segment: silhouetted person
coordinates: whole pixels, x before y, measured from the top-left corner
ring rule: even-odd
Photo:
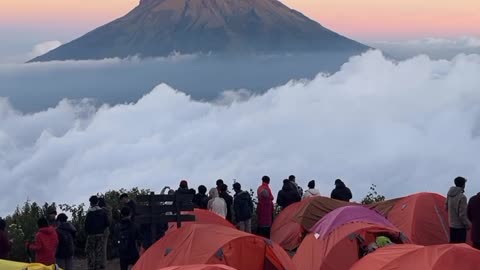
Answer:
[[[105,199],[103,198],[99,198],[99,201],[98,206],[104,211],[108,218],[109,222],[110,226],[111,225],[113,221],[113,217],[112,208],[107,205]],[[105,229],[104,236],[105,241],[104,242],[104,246],[103,250],[104,260],[103,260],[106,264],[107,260],[107,255],[108,245],[110,238],[110,227],[109,227]]]
[[[241,184],[237,182],[233,184],[233,188],[235,193],[234,197],[233,208],[235,216],[235,222],[239,230],[246,232],[251,233],[251,220],[253,213],[254,208],[252,199],[250,195],[247,191],[241,191]]]
[[[257,210],[257,234],[258,234],[268,239],[270,238],[270,234],[271,228],[273,221],[274,205],[273,201],[274,197],[269,185],[271,179],[267,176],[262,176],[262,184],[258,187],[257,192],[258,201]]]
[[[472,225],[471,239],[473,243],[473,247],[477,249],[480,249],[480,193],[477,193],[477,194],[470,198],[467,208],[467,215]]]
[[[6,222],[1,217],[0,220],[0,259],[4,259],[5,260],[8,258],[10,250],[11,250],[11,243],[9,240],[8,234],[6,228]]]
[[[220,190],[219,197],[224,199],[227,206],[227,211],[226,220],[233,224],[232,214],[233,198],[232,196],[228,194],[228,188],[226,184],[222,184],[220,187]]]
[[[283,182],[283,184],[282,188],[278,193],[277,200],[277,204],[284,209],[286,208],[293,203],[301,201],[301,197],[296,187],[290,180],[286,179]]]
[[[128,194],[125,193],[120,196],[120,198],[121,202],[126,206],[130,208],[131,220],[133,222],[135,222],[136,212],[137,214],[136,208],[136,204],[133,200],[129,198]]]
[[[288,179],[294,186],[294,187],[298,192],[300,196],[301,198],[303,194],[303,189],[296,183],[296,179],[295,175],[290,175]]]
[[[85,229],[87,236],[87,240],[86,247],[88,266],[88,270],[94,270],[103,269],[105,265],[103,252],[105,239],[104,234],[105,231],[110,225],[107,214],[98,205],[99,200],[97,196],[92,196],[89,200],[90,204],[90,208],[88,210],[85,221]]]
[[[220,195],[221,189],[221,187],[224,185],[224,181],[222,179],[218,179],[216,182],[216,187]]]
[[[55,255],[59,242],[57,233],[54,227],[49,225],[47,218],[41,218],[37,220],[37,225],[39,229],[35,237],[34,243],[27,243],[27,248],[35,252],[35,262],[43,264],[48,266],[55,264]]]
[[[455,186],[452,186],[448,191],[446,204],[448,209],[450,229],[450,243],[466,243],[467,231],[471,225],[468,219],[467,214],[467,199],[464,193],[465,188],[467,180],[462,177],[458,177],[454,179]]]
[[[195,194],[193,201],[195,208],[206,209],[207,209],[208,203],[208,196],[206,195],[207,189],[204,185],[200,185],[198,188],[198,192],[199,193]]]
[[[308,184],[308,190],[306,190],[302,198],[303,199],[304,199],[312,197],[320,196],[320,192],[317,190],[319,189],[315,189],[315,180],[311,180]]]
[[[75,227],[74,227],[72,223],[68,222],[68,218],[63,212],[57,216],[57,229],[56,229],[59,241],[58,247],[56,253],[56,262],[62,269],[67,270],[73,270],[74,244],[74,240],[76,236],[77,231]]]
[[[348,202],[353,198],[351,190],[347,187],[346,186],[342,180],[338,179],[336,180],[335,181],[335,187],[331,193],[331,198],[334,199],[342,201]]]
[[[176,192],[182,194],[186,194],[195,195],[195,191],[196,190],[190,189],[189,190],[188,183],[186,180],[182,180],[179,185],[179,187]]]
[[[49,226],[53,226],[56,227],[56,220],[57,212],[55,206],[52,205],[47,208],[47,220],[49,224]]]
[[[115,226],[114,235],[115,242],[118,247],[119,252],[120,264],[120,270],[127,270],[129,266],[133,266],[139,258],[139,245],[142,240],[142,238],[139,227],[134,223],[131,220],[130,208],[124,206],[121,210],[121,221]]]

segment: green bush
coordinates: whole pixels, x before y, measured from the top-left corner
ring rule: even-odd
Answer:
[[[385,201],[385,196],[378,194],[377,190],[376,189],[377,186],[374,184],[372,184],[370,188],[370,190],[361,202],[361,203],[365,205],[374,203],[379,202]]]

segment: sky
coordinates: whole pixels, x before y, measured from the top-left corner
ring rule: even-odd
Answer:
[[[415,39],[425,37],[452,37],[460,35],[480,35],[480,15],[480,1],[474,0],[458,0],[454,1],[444,0],[386,0],[282,0],[285,4],[300,11],[330,28],[348,36],[362,41],[369,40]],[[133,8],[140,0],[42,0],[18,0],[14,1],[2,0],[0,4],[0,25],[4,32],[6,28],[24,33],[43,32],[58,33],[59,37],[52,36],[51,39],[57,39],[68,36],[67,32],[74,33],[84,32],[123,15]]]

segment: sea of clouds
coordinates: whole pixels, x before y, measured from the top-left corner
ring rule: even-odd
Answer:
[[[204,184],[211,187],[219,177],[231,184],[235,178],[246,188],[257,188],[263,175],[270,175],[275,194],[280,188],[282,180],[290,174],[296,174],[300,184],[305,187],[309,180],[315,179],[322,195],[329,195],[335,178],[342,178],[353,191],[355,200],[360,200],[367,192],[370,184],[376,184],[380,192],[390,198],[420,191],[446,192],[456,175],[468,177],[467,196],[480,191],[480,168],[477,163],[480,158],[480,55],[460,55],[451,60],[434,60],[421,56],[399,62],[388,60],[377,50],[350,59],[333,75],[318,74],[312,81],[293,81],[269,90],[265,94],[249,96],[249,92],[227,92],[221,102],[201,102],[163,83],[134,103],[96,107],[90,100],[62,101],[55,107],[28,115],[15,109],[7,99],[0,99],[0,214],[7,213],[27,199],[73,203],[86,202],[91,194],[111,189],[136,187],[149,188],[158,192],[166,185],[176,187],[180,179],[187,179],[192,188]]]

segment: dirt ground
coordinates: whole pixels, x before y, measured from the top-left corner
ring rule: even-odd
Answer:
[[[75,261],[74,266],[74,270],[88,270],[87,266],[87,262],[86,259],[79,259]],[[113,260],[109,261],[108,260],[107,265],[105,270],[116,270],[120,269],[119,262],[118,258]]]

